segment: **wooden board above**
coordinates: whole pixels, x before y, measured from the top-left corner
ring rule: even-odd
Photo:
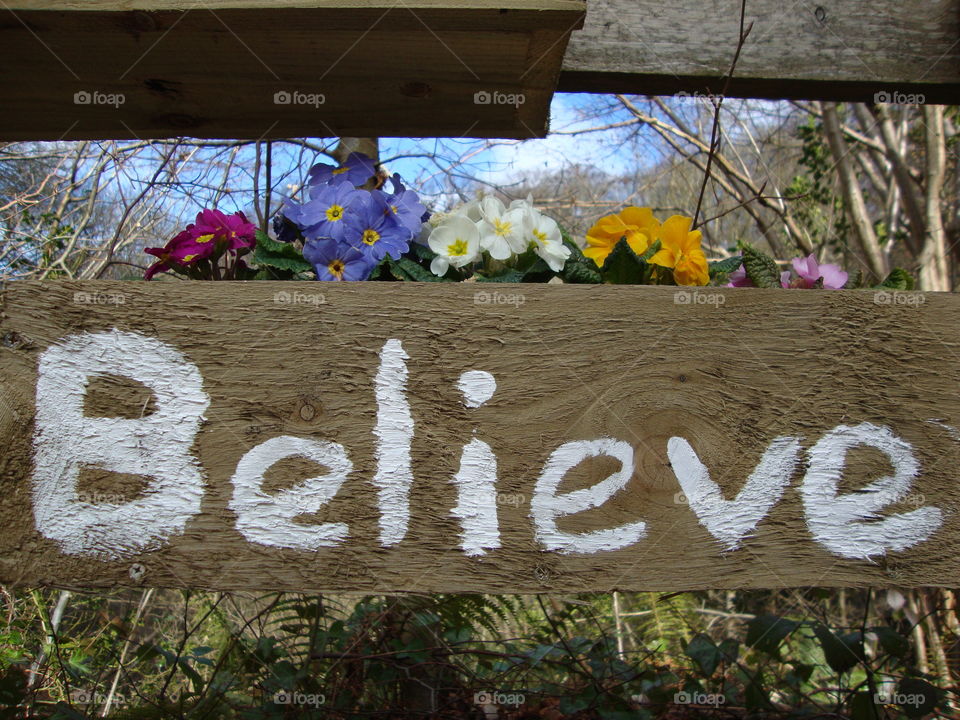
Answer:
[[[185,136],[253,139],[310,136],[364,136],[541,137],[547,132],[550,102],[570,32],[583,24],[584,0],[476,0],[460,3],[420,0],[398,3],[316,0],[216,0],[199,5],[183,0],[13,0],[0,15],[0,85],[5,111],[0,118],[0,140],[56,140]]]
[[[11,283],[0,297],[0,583],[94,588],[136,584],[226,589],[391,592],[562,592],[806,586],[956,586],[960,580],[960,399],[960,296],[943,294],[582,286],[372,283],[23,283]]]
[[[780,0],[751,0],[746,5],[746,25],[753,24],[726,93],[732,97],[845,100],[871,102],[879,98],[922,94],[926,102],[953,104],[960,102],[960,0],[833,0],[829,2],[784,2]],[[660,0],[589,0],[585,27],[574,34],[564,60],[560,91],[658,94],[723,92],[723,77],[729,72],[740,33],[740,3],[735,0],[715,0],[665,3]]]

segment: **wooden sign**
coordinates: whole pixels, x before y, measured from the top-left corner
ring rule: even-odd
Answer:
[[[928,293],[536,285],[365,283],[24,283],[3,291],[0,354],[0,582],[87,588],[137,584],[232,589],[389,592],[509,592],[956,584],[960,575],[958,452],[960,448],[960,297]]]
[[[0,85],[6,110],[0,117],[0,140],[138,139],[177,136],[247,139],[356,136],[539,137],[546,135],[551,101],[570,33],[584,23],[585,0],[405,0],[401,2],[372,2],[363,0],[180,0],[10,0],[0,21]]]

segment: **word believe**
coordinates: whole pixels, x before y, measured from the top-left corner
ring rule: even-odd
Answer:
[[[188,521],[200,512],[204,488],[203,469],[190,450],[210,402],[199,369],[174,347],[151,337],[117,331],[71,335],[43,352],[38,366],[32,495],[35,526],[42,535],[57,542],[64,553],[112,560],[159,548],[183,531]],[[799,437],[775,437],[736,498],[727,500],[685,438],[670,437],[666,450],[672,469],[698,520],[726,552],[736,550],[777,503],[805,456],[806,468],[800,491],[807,525],[814,540],[836,556],[864,559],[906,549],[929,538],[943,523],[943,511],[930,505],[883,517],[884,509],[906,498],[920,469],[910,444],[883,426],[864,423],[830,430],[804,453]],[[353,470],[346,447],[334,442],[284,435],[257,444],[239,460],[233,478],[230,505],[239,531],[250,543],[309,552],[345,543],[350,529],[342,522],[307,525],[294,521],[298,515],[316,512],[336,495]],[[530,512],[537,540],[546,550],[564,553],[597,553],[620,549],[641,541],[647,534],[646,521],[638,520],[616,527],[576,533],[559,530],[558,519],[603,505],[624,488],[635,472],[634,449],[625,441],[606,437],[566,442],[549,455],[530,496]],[[399,339],[386,340],[373,386],[376,401],[374,485],[378,491],[379,543],[387,548],[404,540],[410,520],[411,456],[414,423],[407,397],[408,357]],[[472,557],[501,547],[497,495],[497,457],[490,445],[474,437],[462,448],[459,469],[452,479],[459,500],[450,513],[460,522],[460,549]],[[118,375],[142,383],[154,392],[156,411],[140,419],[84,416],[84,401],[90,377]],[[148,477],[146,492],[127,502],[92,502],[78,491],[79,472],[84,465]],[[848,451],[857,446],[873,447],[887,456],[894,471],[854,493],[839,493]],[[264,474],[280,460],[302,457],[326,468],[328,472],[273,494],[263,490]],[[565,475],[584,460],[603,456],[616,460],[620,468],[591,487],[563,493],[557,491]],[[491,373],[472,369],[460,375],[459,390],[468,409],[483,406],[496,392],[497,382]]]

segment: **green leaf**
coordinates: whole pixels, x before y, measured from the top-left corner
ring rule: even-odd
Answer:
[[[709,277],[712,279],[719,275],[728,275],[740,268],[743,263],[743,256],[733,256],[720,261],[713,261],[708,263],[708,267]]]
[[[861,633],[859,631],[838,636],[823,625],[818,623],[814,627],[814,633],[819,641],[828,665],[838,674],[846,673],[865,660]]]
[[[648,262],[655,254],[661,250],[662,244],[660,240],[656,240],[653,244],[649,246],[647,250],[641,255],[640,254],[640,259],[645,262]],[[622,238],[620,242],[624,242]]]
[[[910,652],[910,641],[905,637],[891,628],[886,626],[875,627],[869,628],[868,632],[872,633],[877,637],[879,645],[887,654],[897,657],[904,657]]]
[[[914,677],[907,677],[902,679],[898,687],[898,694],[894,699],[896,703],[908,717],[915,718],[922,717],[934,711],[939,703],[943,692],[923,679]]]
[[[513,283],[518,283],[522,282],[525,276],[524,272],[511,268],[505,268],[496,274],[489,276],[485,276],[479,273],[475,273],[476,282]]]
[[[259,267],[271,267],[296,273],[309,271],[313,268],[303,257],[302,253],[290,243],[283,243],[272,240],[268,235],[258,230],[256,236],[256,245],[253,255],[253,262]]]
[[[7,705],[13,707],[17,706],[25,697],[27,688],[27,681],[25,673],[19,668],[14,666],[9,666],[0,678],[0,705]]]
[[[647,275],[647,263],[634,252],[625,239],[621,238],[612,251],[605,259],[601,272],[602,277],[604,282],[614,284],[643,284]]]
[[[398,260],[394,260],[388,255],[386,259],[388,268],[390,272],[397,280],[406,281],[429,282],[443,282],[448,281],[444,278],[438,277],[428,270],[416,262],[406,257],[402,257]]]
[[[576,284],[598,284],[602,282],[602,277],[592,260],[582,261],[573,260],[572,255],[565,264],[560,274],[560,276],[565,283]]]
[[[407,254],[408,256],[412,256],[422,261],[430,262],[438,255],[427,245],[413,241],[411,241],[409,245],[410,249]]]
[[[686,655],[692,659],[699,665],[704,677],[711,677],[722,659],[722,653],[710,637],[701,633],[692,638],[685,648]]]
[[[913,276],[909,273],[901,268],[896,268],[892,270],[884,281],[874,288],[880,288],[904,291],[912,291],[915,287],[915,282]]]
[[[746,645],[775,656],[781,642],[795,630],[799,627],[799,623],[788,619],[768,614],[758,616],[751,620],[748,625],[746,640]]]
[[[873,696],[868,692],[858,692],[851,696],[849,704],[850,720],[876,720],[877,714]]]
[[[769,256],[744,242],[740,242],[739,247],[742,253],[743,264],[747,275],[757,288],[780,288],[780,271],[775,261]]]

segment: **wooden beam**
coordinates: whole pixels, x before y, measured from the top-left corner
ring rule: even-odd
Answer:
[[[201,5],[183,0],[13,0],[0,15],[0,85],[5,111],[0,118],[0,140],[190,137],[259,139],[308,136],[408,136],[541,137],[547,132],[549,108],[569,34],[583,22],[584,0],[478,0],[458,3],[422,0],[400,3],[340,2],[309,0],[215,0]]]
[[[232,589],[389,592],[561,592],[808,586],[956,586],[960,577],[960,488],[956,476],[960,436],[959,296],[929,293],[583,286],[160,282],[149,283],[11,283],[0,297],[0,583],[90,588],[137,584]],[[314,453],[314,462],[282,458],[288,452]]]
[[[956,104],[960,99],[960,0],[878,0],[866,3],[855,0],[833,0],[829,2],[783,2],[779,0],[751,0],[746,5],[746,25],[753,23],[726,94],[735,97],[744,97],[873,101],[877,93],[924,94],[926,102]],[[589,0],[585,28],[574,33],[563,64],[559,90],[575,92],[616,92],[642,94],[721,93],[739,38],[740,3],[733,0],[665,3],[652,0]]]

